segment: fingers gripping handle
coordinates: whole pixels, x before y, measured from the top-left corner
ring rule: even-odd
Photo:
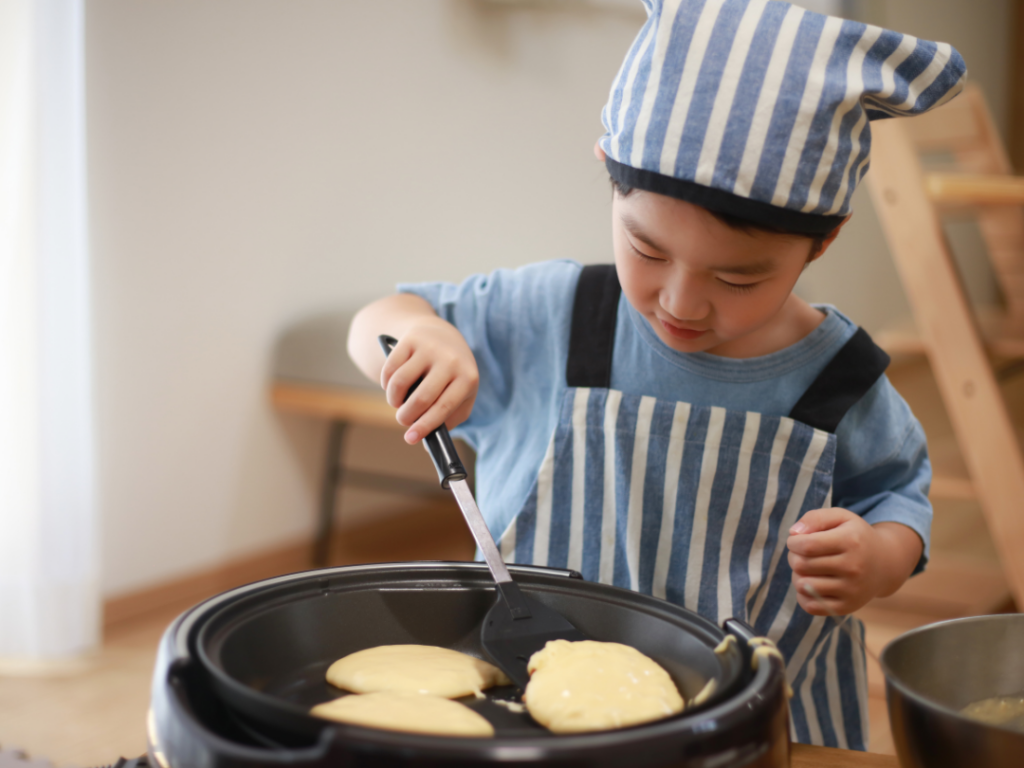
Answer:
[[[466,482],[466,472],[461,463],[446,427],[442,425],[423,440],[438,472],[442,486],[452,492],[464,516],[468,526],[514,619],[531,618],[531,613],[520,591],[512,579]],[[377,337],[387,356],[398,342],[392,337],[384,335]],[[418,381],[410,389],[410,394],[420,382]]]
[[[448,489],[451,481],[466,479],[467,473],[458,455],[451,437],[446,426],[443,424],[423,438],[423,444],[431,457],[439,476],[442,488]],[[387,357],[398,342],[396,338],[386,335],[379,335],[378,340]],[[406,400],[421,382],[422,378],[410,387],[406,395]]]

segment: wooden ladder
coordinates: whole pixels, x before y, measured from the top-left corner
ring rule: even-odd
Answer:
[[[952,472],[932,445],[935,474],[932,498],[977,499],[1001,562],[988,565],[934,560],[932,573],[910,581],[895,597],[880,601],[876,607],[908,610],[912,601],[946,605],[934,618],[985,613],[998,609],[1011,594],[1018,606],[1024,606],[1024,460],[1010,411],[1022,411],[1022,403],[1007,403],[995,369],[1024,359],[1024,178],[1012,176],[1012,169],[980,89],[968,87],[963,94],[933,113],[910,119],[876,121],[873,125],[874,142],[869,187],[913,313],[914,329],[878,334],[878,342],[891,352],[926,356],[955,435],[958,452]],[[970,305],[941,224],[941,214],[950,211],[975,215],[1005,304],[999,308],[975,308]],[[920,156],[940,152],[952,161],[956,173],[926,173]]]
[[[936,111],[910,119],[879,120],[873,123],[872,165],[867,182],[913,314],[912,327],[876,334],[877,342],[904,364],[891,366],[890,377],[895,384],[926,380],[926,386],[910,387],[920,403],[907,394],[911,406],[949,418],[927,429],[934,474],[931,498],[946,505],[976,501],[1000,562],[983,562],[974,554],[934,550],[927,571],[907,582],[894,596],[874,600],[857,614],[865,622],[867,645],[877,653],[892,639],[911,628],[935,621],[1005,610],[1011,596],[1018,607],[1024,607],[1024,459],[1013,419],[1024,425],[1024,375],[1001,387],[997,368],[1006,371],[1024,360],[1024,180],[1015,177],[981,91],[969,85],[964,93]],[[942,213],[975,215],[1005,305],[999,308],[974,308],[969,301],[941,223]],[[893,752],[886,713],[884,676],[873,659],[868,663],[871,751]],[[953,173],[926,173],[921,156],[943,154]],[[951,508],[937,505],[936,520]]]

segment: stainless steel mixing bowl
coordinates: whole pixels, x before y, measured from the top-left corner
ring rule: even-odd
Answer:
[[[969,703],[997,696],[1008,696],[1024,692],[1024,614],[1001,614],[955,620],[929,625],[902,635],[886,646],[880,659],[884,670],[891,728],[902,768],[1022,768],[1024,764],[1024,732],[984,724],[960,715],[960,710]]]

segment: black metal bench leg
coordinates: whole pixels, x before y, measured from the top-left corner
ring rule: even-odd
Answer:
[[[332,420],[329,425],[324,469],[321,489],[320,512],[312,553],[312,567],[324,567],[328,565],[337,501],[337,495],[343,472],[341,458],[345,432],[348,425],[344,420]]]

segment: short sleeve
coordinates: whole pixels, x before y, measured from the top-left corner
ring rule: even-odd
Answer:
[[[868,523],[895,522],[908,526],[920,536],[924,546],[921,558],[914,570],[915,575],[923,570],[929,557],[932,509],[928,496],[931,480],[931,469],[924,432],[908,406],[884,375],[845,416],[837,429],[837,457],[834,477],[833,504],[860,514]]]
[[[475,447],[473,434],[477,428],[493,423],[507,413],[517,388],[534,388],[538,395],[549,393],[554,384],[564,379],[564,346],[571,317],[572,299],[581,266],[573,261],[556,261],[530,265],[514,270],[501,269],[490,273],[475,275],[458,284],[446,283],[398,284],[397,291],[423,297],[442,318],[453,324],[461,333],[475,355],[480,375],[479,389],[471,417],[457,430]]]

